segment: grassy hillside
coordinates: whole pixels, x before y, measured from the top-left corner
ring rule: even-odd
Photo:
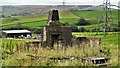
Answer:
[[[34,14],[36,15],[28,16],[21,16],[8,18],[4,18],[2,21],[3,23],[1,24],[5,25],[12,24],[20,23],[29,22],[41,20],[47,19],[47,14]]]
[[[49,11],[49,10],[55,8],[53,9],[58,9],[60,11],[64,11],[75,10],[79,9],[79,6],[69,6],[71,5],[67,6],[58,5],[60,6],[45,5],[21,5],[17,6],[9,5],[3,5],[5,6],[1,6],[3,12],[2,12],[4,17],[17,16],[25,16],[34,14],[39,13],[43,13],[41,14],[46,13]],[[90,6],[85,6],[88,7]],[[81,5],[81,7],[82,7],[82,6]],[[84,7],[84,6],[83,5],[83,7]],[[1,16],[1,15],[0,14],[0,16]]]
[[[97,11],[74,11],[73,14],[75,14],[75,15],[85,19],[91,20],[95,20],[97,22],[99,19],[100,21],[101,14],[105,16],[105,13],[103,13],[99,10],[95,10]],[[113,17],[112,22],[113,20],[112,24],[114,25],[118,25],[118,11],[116,10],[112,10],[112,19]],[[110,16],[110,12],[108,15]]]
[[[2,27],[5,28],[15,27],[17,23],[21,23],[23,27],[29,28],[34,27],[38,27],[46,25],[47,23],[48,14],[33,14],[35,15],[27,16],[19,16],[7,18],[1,19],[0,20],[2,20]],[[63,23],[68,22],[70,24],[74,24],[81,18],[83,18],[88,21],[91,22],[91,25],[86,26],[82,26],[89,29],[90,29],[94,28],[98,26],[98,23],[97,25],[99,18],[100,20],[100,14],[101,16],[100,12],[101,13],[100,11],[71,11],[73,12],[69,11],[63,11],[65,12],[60,12],[59,14],[60,18],[60,22]],[[111,21],[113,21],[112,26],[117,26],[118,24],[118,12],[117,10],[113,10],[112,13],[113,20]]]

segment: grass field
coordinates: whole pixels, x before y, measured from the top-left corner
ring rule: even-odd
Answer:
[[[72,13],[79,17],[87,19],[93,19],[97,20],[95,19],[99,20],[102,12],[99,10],[95,10],[97,11],[76,11]],[[118,10],[112,10],[112,11],[113,24],[119,24],[117,23],[118,19]],[[103,15],[105,15],[104,12]]]
[[[28,28],[32,27],[36,27],[43,26],[47,24],[47,17],[48,19],[47,15],[49,14],[34,14],[36,15],[26,16],[21,16],[8,18],[0,19],[1,21],[2,19],[2,26],[1,24],[2,28],[6,29],[11,27],[15,27],[15,26],[17,23],[21,23],[22,25],[23,26]],[[74,11],[70,12],[72,11],[65,12],[61,12],[59,13],[60,17],[60,22],[63,23],[67,22],[72,25],[73,24],[75,24],[80,18],[84,18],[86,20],[91,22],[91,25],[85,26],[82,27],[89,28],[90,28],[90,29],[94,27],[97,27],[98,19],[99,21],[101,14],[100,16],[101,12],[97,10],[95,11]],[[119,25],[118,24],[118,13],[117,15],[118,11],[116,10],[112,10],[112,18],[113,16],[112,24],[110,25],[115,26]]]

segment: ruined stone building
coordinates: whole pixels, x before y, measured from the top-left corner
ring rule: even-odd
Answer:
[[[43,26],[42,40],[43,41],[44,41],[46,46],[54,46],[55,43],[61,43],[65,46],[66,46],[71,44],[72,34],[71,27],[70,26],[65,24],[61,24],[59,20],[59,15],[58,10],[50,10],[49,12],[47,25],[44,27]]]

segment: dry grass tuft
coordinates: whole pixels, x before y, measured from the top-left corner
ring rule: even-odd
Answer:
[[[56,48],[51,49],[49,48],[45,48],[40,46],[38,47],[33,46],[35,45],[31,45],[28,47],[27,45],[23,44],[18,44],[13,46],[12,44],[5,44],[7,45],[2,45],[2,49],[1,47],[0,50],[3,50],[3,56],[2,54],[3,62],[3,66],[90,66],[94,65],[92,63],[84,62],[81,61],[81,58],[87,57],[98,56],[102,57],[106,57],[110,59],[109,62],[112,66],[117,65],[118,63],[118,47],[113,45],[111,45],[107,47],[103,46],[105,45],[94,47],[92,47],[87,44],[83,44],[79,46],[75,46],[77,45],[71,47],[69,46],[70,47]],[[72,60],[51,60],[48,58],[61,58],[64,57],[73,57],[76,59]],[[55,46],[57,46],[56,44]]]

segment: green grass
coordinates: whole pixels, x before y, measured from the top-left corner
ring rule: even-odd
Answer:
[[[66,22],[70,24],[71,25],[72,25],[78,21],[80,19],[78,18],[64,18],[60,19],[61,24],[62,23],[66,23]]]
[[[25,43],[25,40],[15,39],[6,39],[2,38],[2,44],[5,45],[10,44],[14,45],[18,44]]]
[[[41,20],[39,21],[27,22],[25,22],[21,23],[21,26],[26,28],[30,28],[37,27],[45,26],[47,22],[46,20]],[[1,28],[7,28],[16,27],[16,24],[8,24],[6,25],[5,25]]]
[[[21,23],[22,27],[31,28],[45,26],[47,24],[47,20],[42,20],[38,21],[34,22],[35,21],[31,22],[25,22]],[[64,18],[60,19],[61,23],[66,23],[67,21],[70,25],[75,24],[72,22],[76,22],[75,23],[80,19],[78,18]],[[1,28],[8,28],[15,27],[17,25],[15,24],[8,24],[6,25],[5,25]]]
[[[104,45],[118,45],[118,32],[112,32],[114,33],[110,32],[107,32],[107,34],[104,38],[103,32],[98,32],[97,36],[96,33],[97,32],[73,32],[72,35],[79,37],[97,37],[101,38],[101,43]]]
[[[61,17],[59,18],[80,18],[78,16],[69,11],[64,11],[66,12],[60,12],[59,16]]]
[[[2,25],[11,24],[21,23],[26,22],[38,21],[43,20],[47,20],[48,16],[48,14],[33,14],[35,15],[27,16],[20,16],[16,17],[6,18],[2,19]],[[80,18],[76,16],[77,15],[72,14],[72,12],[61,12],[60,14],[60,18]]]
[[[101,41],[102,45],[118,45],[118,32],[113,32],[115,33],[110,32],[109,31],[105,37],[104,38],[103,32],[98,32],[97,36],[96,33],[97,32],[73,32],[72,35],[78,37],[97,37],[101,38]],[[24,39],[23,40],[17,39],[4,39],[3,37],[2,42],[2,44],[5,44],[10,43],[14,45],[16,44],[23,43],[27,41],[32,41],[35,39],[26,39],[28,40]]]
[[[98,28],[103,29],[102,27],[104,26],[104,23],[100,23],[102,24],[97,25],[99,24],[93,24],[86,26],[77,26],[78,28],[83,27],[87,30],[91,30],[95,28],[96,28],[100,27]]]
[[[23,16],[8,18],[6,18],[2,20],[2,25],[3,27],[1,28],[8,28],[15,27],[17,23],[21,23],[23,27],[31,28],[32,27],[38,27],[43,26],[47,24],[47,14],[34,14],[36,15],[28,16]],[[75,15],[71,13],[73,12],[60,12],[60,17],[61,19],[60,20],[62,23],[67,22],[71,24],[74,22],[75,22],[80,19]]]
[[[98,18],[100,15],[100,11],[75,11],[72,13],[79,17],[86,19],[98,19]]]
[[[73,11],[73,15],[74,14],[79,17],[85,18],[86,19],[91,19],[89,18],[94,19],[98,19],[101,15],[101,11],[100,10],[97,10],[93,11]],[[114,10],[110,11],[112,12],[112,17],[116,19],[118,19],[118,10]],[[103,14],[104,14],[104,13],[103,12]]]
[[[92,23],[89,23],[92,25],[84,26],[82,26],[88,29],[92,29],[93,27],[97,27],[98,20],[100,19],[100,13],[102,13],[98,10],[96,11],[74,11],[70,12],[72,11],[61,12],[59,13],[60,17],[60,22],[63,23],[68,22],[70,24],[74,24],[81,18],[83,18],[88,21]],[[49,14],[34,14],[36,15],[26,16],[21,16],[8,18],[0,19],[1,21],[2,19],[2,26],[1,24],[2,28],[8,28],[13,27],[18,23],[20,23],[24,26],[28,28],[35,27],[44,26],[47,22],[48,15],[47,17],[47,15]],[[113,26],[117,26],[118,24],[118,11],[116,10],[112,10],[112,13],[113,21],[111,25]]]
[[[1,41],[3,45],[9,44],[14,45],[18,44],[22,44],[28,41],[37,41],[39,40],[31,39],[26,39],[16,38],[18,39],[14,38],[0,38]]]
[[[21,25],[24,27],[31,28],[35,27],[39,27],[44,26],[47,24],[47,21],[37,21],[39,22],[35,22],[25,23]]]
[[[97,11],[74,11],[73,14],[74,14],[81,18],[87,19],[90,20],[88,19],[95,20],[93,19],[98,20],[99,20],[101,15],[101,11],[99,10],[95,10]],[[117,24],[118,26],[118,10],[112,10],[111,13],[112,11],[112,17],[113,19],[112,22],[113,20],[112,24],[115,25]],[[103,15],[105,15],[104,12]],[[110,14],[109,13],[109,15],[110,15]]]
[[[47,14],[34,14],[36,15],[28,16],[19,16],[15,17],[7,18],[2,19],[2,25],[11,24],[21,23],[26,22],[38,21],[47,19]]]
[[[113,45],[117,45],[118,47],[118,41],[119,43],[118,38],[118,34],[114,35],[108,35],[105,37],[101,37],[101,41],[103,44],[104,45],[108,46]]]

